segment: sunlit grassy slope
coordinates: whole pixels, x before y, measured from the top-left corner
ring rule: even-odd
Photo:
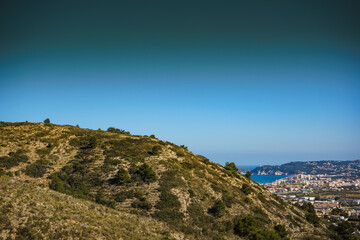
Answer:
[[[325,229],[321,223],[311,218],[311,213],[282,200],[261,186],[231,169],[212,162],[207,158],[188,151],[186,147],[159,140],[152,136],[135,136],[112,127],[109,131],[83,129],[73,126],[38,123],[0,123],[0,174],[8,176],[1,177],[1,205],[2,217],[1,236],[5,238],[30,234],[36,239],[48,238],[53,239],[83,238],[104,239],[237,239],[241,238],[260,239],[304,239],[308,236],[318,236],[322,239],[327,239]]]

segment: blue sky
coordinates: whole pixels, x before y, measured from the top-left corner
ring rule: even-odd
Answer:
[[[319,0],[313,12],[293,17],[290,10],[295,6],[285,6],[276,19],[257,11],[259,19],[244,14],[240,17],[224,5],[220,6],[218,21],[213,20],[213,13],[217,7],[210,4],[209,9],[187,12],[188,22],[181,20],[181,11],[187,11],[185,7],[172,15],[159,10],[160,18],[156,18],[144,8],[139,10],[144,18],[130,21],[130,26],[123,24],[133,16],[119,16],[109,7],[104,7],[102,19],[94,17],[98,8],[89,6],[81,11],[82,18],[76,15],[78,9],[41,4],[42,8],[36,8],[19,15],[25,8],[9,4],[0,27],[0,34],[6,37],[0,43],[0,121],[42,121],[49,117],[53,123],[79,125],[86,128],[105,129],[111,126],[127,130],[134,134],[148,135],[154,134],[161,139],[188,146],[191,151],[208,157],[215,162],[235,161],[238,165],[277,164],[294,161],[333,159],[347,160],[360,158],[360,40],[359,25],[356,21],[358,5],[343,5],[324,8]],[[318,16],[316,9],[322,9],[322,16]],[[55,15],[49,14],[53,9],[58,9]],[[248,25],[243,23],[244,18],[250,21]]]

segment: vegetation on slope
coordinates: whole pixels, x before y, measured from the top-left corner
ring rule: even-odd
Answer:
[[[100,204],[110,211],[144,217],[153,221],[164,223],[170,230],[170,237],[179,238],[183,235],[188,239],[235,239],[242,237],[253,239],[303,239],[307,236],[317,235],[326,240],[326,234],[322,224],[308,219],[310,212],[285,202],[259,185],[235,171],[231,163],[224,167],[210,161],[206,158],[189,152],[186,147],[159,140],[152,136],[135,136],[123,130],[110,127],[107,131],[83,129],[71,126],[63,126],[46,123],[0,123],[0,165],[3,174],[10,175],[22,182],[27,181],[41,186],[50,193],[54,190],[60,193],[87,200],[95,204]]]
[[[92,202],[79,199],[52,191],[48,191],[32,183],[22,183],[3,175],[0,179],[0,238],[5,239],[76,239],[152,239],[156,240],[161,239],[171,239],[170,230],[163,224],[155,220],[148,217],[135,215],[117,211]]]

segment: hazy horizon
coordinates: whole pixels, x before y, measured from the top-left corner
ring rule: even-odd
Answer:
[[[293,161],[338,160],[354,160],[360,158],[360,14],[360,1],[320,1],[316,0],[311,2],[295,1],[277,1],[270,4],[265,1],[242,2],[224,1],[175,2],[159,1],[150,2],[76,1],[49,2],[45,1],[9,1],[0,5],[0,117],[1,121],[28,121],[41,122],[46,118],[57,124],[69,124],[92,129],[115,127],[129,131],[133,134],[146,135],[154,134],[160,139],[187,146],[194,153],[203,155],[218,163],[234,162],[238,165],[274,165]]]

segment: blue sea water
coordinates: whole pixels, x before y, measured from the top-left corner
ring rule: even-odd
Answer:
[[[265,183],[269,183],[279,179],[288,177],[288,175],[252,175],[251,178],[252,180],[261,184]]]
[[[252,180],[261,184],[265,183],[269,183],[279,179],[288,177],[288,175],[252,175],[251,178]],[[250,171],[259,166],[257,165],[239,165],[236,167],[241,168],[242,168]]]

